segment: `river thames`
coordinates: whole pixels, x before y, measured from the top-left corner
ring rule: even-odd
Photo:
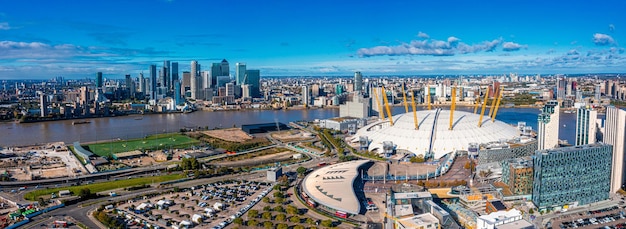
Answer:
[[[201,111],[185,114],[157,114],[138,116],[123,116],[119,117],[84,119],[90,123],[75,125],[71,122],[83,120],[70,120],[34,123],[0,123],[0,146],[20,146],[38,144],[50,142],[63,142],[70,143],[75,141],[88,142],[118,139],[138,138],[153,134],[168,132],[175,132],[183,128],[207,127],[212,128],[225,128],[250,124],[274,122],[287,123],[293,121],[305,120],[310,121],[335,117],[339,115],[339,109],[311,109],[307,110],[255,110],[233,111]],[[541,110],[537,108],[499,108],[496,119],[514,125],[521,121],[525,122],[535,130],[537,129],[537,116]],[[575,130],[576,114],[561,113],[560,120],[560,138],[573,143],[575,139]],[[393,107],[393,114],[404,112],[404,107]],[[464,107],[457,110],[473,112],[473,108]]]

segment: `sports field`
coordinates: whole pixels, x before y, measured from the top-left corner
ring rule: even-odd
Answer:
[[[99,156],[107,156],[112,153],[113,154],[137,150],[155,150],[159,149],[182,148],[188,147],[199,143],[199,141],[182,134],[176,133],[172,134],[161,134],[149,136],[141,139],[135,139],[92,144],[82,146]]]

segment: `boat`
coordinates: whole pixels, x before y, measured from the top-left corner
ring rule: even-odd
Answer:
[[[137,117],[139,118],[135,118],[135,120],[142,120],[144,118],[142,117]]]
[[[73,120],[72,125],[85,124],[91,123],[91,121],[74,121]]]

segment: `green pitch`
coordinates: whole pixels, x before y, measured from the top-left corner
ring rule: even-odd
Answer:
[[[199,143],[199,141],[182,134],[174,133],[176,134],[162,134],[149,136],[145,138],[110,142],[85,145],[83,147],[87,148],[96,155],[103,156],[108,156],[110,153],[115,154],[123,152],[127,152],[137,150],[152,150],[176,148],[185,148]]]

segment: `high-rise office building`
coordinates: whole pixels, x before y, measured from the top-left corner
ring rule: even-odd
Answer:
[[[48,98],[44,91],[40,92],[40,113],[41,117],[45,117],[48,116]]]
[[[208,71],[203,71],[200,73],[200,77],[202,82],[201,89],[210,88],[210,72]]]
[[[309,86],[305,85],[303,86],[302,87],[302,105],[305,105],[303,106],[308,107],[311,101],[310,94]]]
[[[220,63],[212,63],[211,68],[210,74],[211,76],[211,87],[216,88],[220,87],[218,86],[217,85],[217,80],[218,76],[220,76],[222,72],[221,71],[221,67]]]
[[[96,75],[96,88],[102,88],[103,86],[103,77],[102,72],[97,72]]]
[[[241,86],[242,88],[242,97],[245,98],[251,98],[250,85],[246,84],[245,84]]]
[[[190,82],[190,90],[191,94],[190,98],[195,99],[197,99],[198,95],[199,83],[198,77],[199,79],[198,70],[198,65],[197,61],[193,60],[195,61],[191,61]]]
[[[558,102],[553,100],[546,103],[542,109],[542,113],[538,117],[538,150],[550,149],[558,147],[559,119],[559,106]]]
[[[556,99],[558,100],[562,100],[566,98],[565,97],[567,83],[566,79],[562,78],[558,78],[557,81],[557,86],[556,84],[557,90],[557,95]]]
[[[167,72],[168,74],[168,70],[164,65],[159,71],[159,75],[158,86],[161,87],[167,87],[168,85],[167,83],[168,79]]]
[[[610,194],[612,151],[612,146],[607,144],[599,143],[593,144],[536,151],[533,160],[533,170],[534,174],[533,181],[532,201],[538,208],[543,209],[547,207],[570,205],[576,203],[579,205],[584,205],[608,199]]]
[[[234,96],[235,94],[235,87],[234,83],[227,83],[225,84],[226,92],[226,96]]]
[[[175,105],[178,105],[182,103],[181,90],[181,86],[180,81],[176,80],[174,81],[172,81],[174,85],[174,97]]]
[[[600,101],[601,97],[601,84],[600,86],[599,84],[595,86],[595,99],[596,101]]]
[[[157,89],[156,91],[157,85],[157,74],[156,65],[150,65],[150,99],[156,99],[156,97]]]
[[[225,87],[226,83],[230,82],[231,80],[229,76],[218,76],[217,78],[216,87]]]
[[[256,98],[260,96],[260,70],[246,70],[245,76],[245,80],[242,84],[249,84],[251,88],[250,89],[251,97],[252,97]]]
[[[229,68],[229,64],[227,60],[223,59],[220,64],[221,76],[230,76]]]
[[[581,145],[592,144],[596,142],[596,131],[597,111],[590,108],[577,108],[576,131],[576,141],[575,145]]]
[[[604,130],[602,138],[604,143],[613,145],[613,154],[612,162],[613,164],[611,180],[611,192],[613,193],[618,191],[624,183],[624,155],[626,152],[626,111],[609,105],[606,109],[606,118],[604,124]]]
[[[166,60],[165,60],[163,64],[163,68],[162,69],[164,77],[164,79],[162,85],[162,86],[166,87],[171,88],[171,70],[170,61]]]
[[[178,62],[172,62],[171,65],[171,81],[173,82],[181,80],[179,78],[178,66]]]
[[[363,84],[363,80],[361,72],[357,71],[354,75],[354,91],[359,92],[359,93],[362,92]]]
[[[236,84],[238,85],[242,85],[247,84],[243,82],[245,82],[246,70],[246,64],[244,63],[236,63]]]
[[[134,81],[132,79],[130,74],[126,74],[125,77],[125,84],[128,91],[130,97],[133,98],[135,97],[135,94],[136,90]]]
[[[145,80],[142,72],[141,74],[140,72],[139,77],[139,91],[145,94],[144,95],[145,97],[146,89],[145,84]]]

